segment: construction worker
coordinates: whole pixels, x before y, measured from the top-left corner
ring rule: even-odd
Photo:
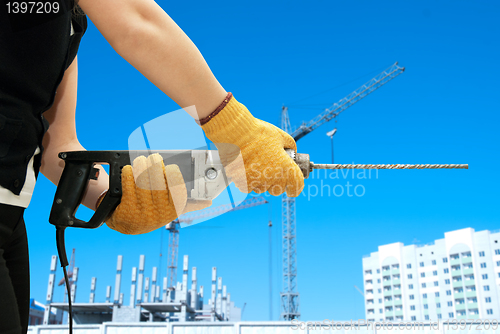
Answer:
[[[29,306],[29,269],[27,240],[23,214],[30,201],[39,170],[57,186],[64,164],[58,157],[58,152],[84,150],[76,135],[75,118],[77,87],[77,52],[80,40],[85,33],[88,16],[115,50],[160,89],[182,107],[195,106],[196,112],[191,114],[212,141],[218,146],[221,158],[237,187],[244,192],[268,192],[275,196],[286,191],[289,196],[298,196],[303,188],[303,177],[299,169],[284,151],[284,147],[296,149],[295,142],[290,136],[274,126],[253,117],[250,112],[220,85],[194,44],[165,12],[152,0],[57,0],[48,2],[37,14],[23,11],[23,1],[3,3],[0,10],[0,294],[0,333],[27,333]],[[184,212],[205,207],[211,203],[192,203],[188,201],[179,168],[173,165],[165,166],[157,155],[142,157],[123,169],[122,182],[123,194],[121,203],[107,222],[108,226],[122,233],[135,234],[149,232],[166,224]],[[95,211],[108,187],[108,177],[100,166],[100,177],[90,185],[81,203]],[[154,182],[157,186],[153,190],[140,184]],[[243,158],[243,164],[233,163],[235,155]]]

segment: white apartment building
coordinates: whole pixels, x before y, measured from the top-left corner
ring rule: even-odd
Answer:
[[[445,238],[423,246],[415,245],[405,246],[400,242],[377,247],[379,251],[363,257],[363,271],[365,298],[365,313],[366,319],[374,321],[414,321],[458,319],[500,319],[500,231],[491,232],[487,231],[476,232],[472,227],[445,233]]]

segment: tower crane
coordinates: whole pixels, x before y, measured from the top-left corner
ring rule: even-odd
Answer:
[[[179,227],[180,223],[191,224],[194,220],[216,216],[222,213],[235,211],[249,208],[269,203],[261,196],[257,197],[252,197],[245,200],[239,205],[233,208],[233,204],[227,204],[214,207],[210,207],[202,210],[187,213],[180,216],[177,219],[166,225],[166,229],[170,232],[169,236],[167,274],[168,280],[168,289],[173,289],[177,281],[177,262],[179,242]]]
[[[282,197],[282,249],[283,267],[282,271],[283,287],[283,292],[280,293],[281,309],[280,319],[287,321],[300,318],[300,297],[297,289],[296,242],[296,231],[295,198],[290,198],[283,194]],[[404,72],[405,68],[398,66],[397,62],[345,97],[328,108],[308,122],[304,122],[296,128],[291,128],[288,112],[288,108],[284,106],[281,112],[281,128],[292,136],[297,141],[317,128],[335,118],[342,112]]]

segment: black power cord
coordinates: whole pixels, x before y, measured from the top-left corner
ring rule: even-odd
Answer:
[[[60,226],[56,226],[56,241],[59,258],[64,275],[65,283],[67,291],[68,297],[68,303],[69,309],[68,307],[69,319],[68,321],[69,325],[69,333],[72,334],[72,325],[73,321],[72,318],[72,311],[71,294],[68,276],[67,274],[66,267],[68,266],[68,262],[66,252],[65,245],[64,232],[66,227]]]

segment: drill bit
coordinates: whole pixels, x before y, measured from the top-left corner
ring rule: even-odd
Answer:
[[[468,169],[468,164],[317,164],[310,162],[311,169]]]

